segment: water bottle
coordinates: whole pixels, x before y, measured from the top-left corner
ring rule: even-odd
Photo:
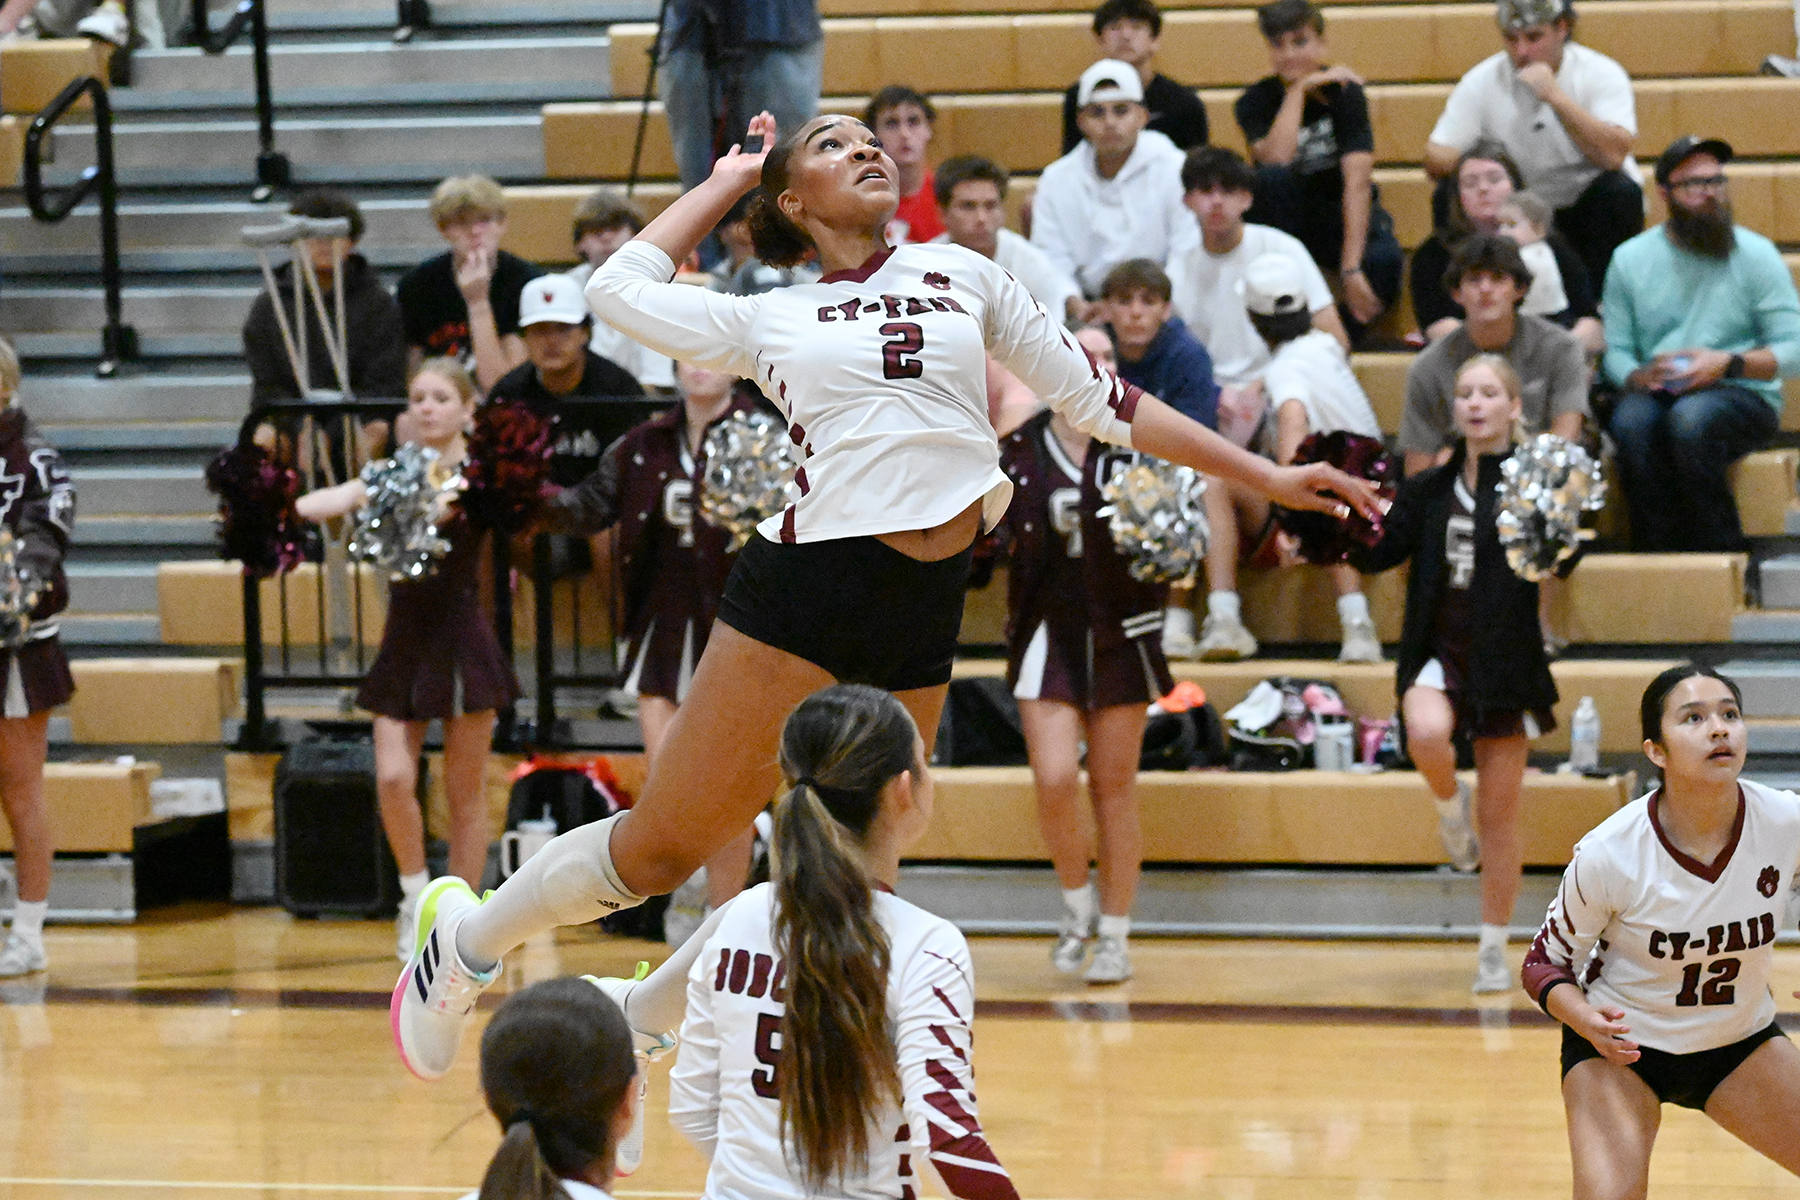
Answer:
[[[1601,728],[1601,723],[1594,699],[1590,696],[1581,696],[1571,722],[1571,744],[1568,765],[1571,770],[1577,772],[1597,771]]]

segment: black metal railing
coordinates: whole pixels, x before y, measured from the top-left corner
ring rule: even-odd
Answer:
[[[216,31],[211,28],[207,0],[192,0],[192,14],[196,43],[209,55],[221,55],[237,42],[247,26],[250,30],[255,90],[255,107],[258,126],[259,150],[256,165],[257,184],[252,198],[259,202],[267,199],[275,187],[286,187],[291,182],[291,165],[285,155],[275,150],[274,115],[265,0],[241,0],[225,25]]]
[[[113,123],[107,88],[96,76],[85,76],[71,81],[60,94],[34,118],[27,130],[23,174],[27,205],[36,221],[59,223],[92,194],[99,198],[101,271],[105,300],[105,317],[98,374],[102,377],[114,376],[122,360],[137,357],[137,332],[122,320],[122,272],[119,249]],[[55,125],[84,95],[91,99],[95,135],[94,164],[84,169],[75,182],[54,196],[44,183],[42,168],[45,138]]]

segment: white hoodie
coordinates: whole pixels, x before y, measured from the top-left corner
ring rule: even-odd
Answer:
[[[1096,296],[1108,270],[1129,258],[1149,258],[1166,267],[1171,260],[1199,242],[1198,222],[1183,204],[1180,174],[1185,155],[1164,134],[1148,130],[1141,132],[1129,158],[1113,179],[1101,179],[1095,167],[1095,153],[1087,141],[1043,169],[1034,198],[1031,240],[1061,269],[1074,277],[1088,297]]]

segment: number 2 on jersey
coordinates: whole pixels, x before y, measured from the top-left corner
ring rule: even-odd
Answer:
[[[756,1095],[763,1098],[778,1099],[779,1095],[776,1073],[780,1057],[780,1047],[776,1044],[781,1032],[781,1015],[766,1012],[758,1014],[755,1056],[765,1069],[753,1070],[751,1076],[753,1089]]]
[[[923,330],[920,325],[910,322],[890,322],[879,327],[879,334],[893,339],[883,345],[884,377],[888,379],[908,379],[922,377],[924,365],[915,358],[907,358],[921,351],[924,346]]]
[[[1738,977],[1741,963],[1737,958],[1722,958],[1706,964],[1695,963],[1684,968],[1682,988],[1674,1001],[1678,1007],[1703,1006],[1719,1006],[1733,1004],[1735,1000],[1735,987],[1730,983]],[[1713,976],[1701,987],[1700,978],[1703,967]]]

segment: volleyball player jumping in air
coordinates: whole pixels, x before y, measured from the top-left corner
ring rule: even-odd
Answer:
[[[1800,862],[1800,796],[1740,778],[1748,742],[1738,686],[1713,670],[1684,663],[1661,673],[1647,688],[1640,707],[1645,753],[1662,772],[1661,787],[1610,816],[1581,840],[1523,968],[1524,987],[1563,1027],[1561,1061],[1576,1200],[1623,1200],[1647,1194],[1650,1156],[1665,1102],[1697,1110],[1789,1171],[1800,1175],[1800,1052],[1778,1027],[1770,980],[1773,941],[1785,918]]]
[[[497,977],[500,955],[554,925],[584,923],[674,887],[751,821],[780,783],[775,759],[782,721],[803,698],[834,681],[869,683],[895,692],[930,746],[950,676],[973,540],[1003,513],[1010,493],[985,405],[986,355],[992,356],[1084,433],[1241,482],[1289,508],[1378,513],[1370,487],[1322,464],[1286,469],[1243,451],[1100,368],[1006,272],[978,254],[944,243],[888,248],[883,234],[898,200],[895,165],[860,121],[834,114],[812,119],[772,150],[774,120],[762,113],[749,126],[756,153],[732,148],[704,183],[684,194],[595,273],[586,293],[600,317],[661,354],[753,379],[784,414],[801,460],[798,502],[763,524],[733,569],[709,643],[640,798],[630,811],[558,836],[483,903],[456,879],[433,881],[420,905],[420,948],[395,989],[391,1017],[402,1060],[418,1076],[435,1079],[449,1069],[477,995]],[[758,258],[780,267],[816,250],[825,275],[819,282],[741,298],[670,283],[674,272],[735,202],[761,183],[750,217]]]

